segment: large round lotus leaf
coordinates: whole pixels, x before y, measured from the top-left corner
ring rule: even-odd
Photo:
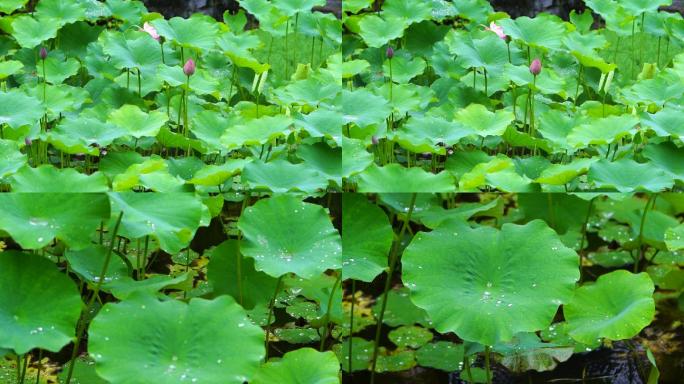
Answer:
[[[559,363],[568,360],[573,354],[574,347],[560,344],[542,342],[539,337],[534,333],[520,333],[514,337],[512,341],[496,345],[492,350],[504,356],[501,363],[513,372],[525,372],[530,370],[534,370],[540,372],[553,370]]]
[[[567,136],[568,142],[576,148],[592,145],[603,145],[619,141],[621,138],[632,135],[635,131],[634,127],[640,121],[636,117],[629,115],[621,115],[619,116],[612,116],[600,119],[593,120],[586,124],[575,127]]]
[[[261,145],[278,137],[286,136],[289,132],[292,121],[290,118],[284,115],[278,115],[274,116],[267,116],[245,122],[241,124],[237,124],[227,129],[221,137],[220,142],[228,149],[234,149],[246,145]]]
[[[512,112],[500,110],[493,112],[488,111],[485,106],[478,104],[470,104],[469,106],[458,111],[456,115],[456,121],[460,122],[465,127],[473,130],[476,135],[483,136],[494,136],[503,135],[507,127],[514,119]]]
[[[66,153],[74,154],[83,153],[98,156],[101,151],[92,144],[97,144],[100,146],[106,146],[112,143],[116,139],[125,136],[128,132],[123,129],[108,123],[89,117],[80,117],[77,119],[68,119],[64,120],[54,128],[47,133],[47,140],[57,148]]]
[[[684,114],[682,111],[668,107],[654,114],[644,113],[642,116],[642,123],[655,131],[658,136],[670,136],[681,139],[684,138]]]
[[[3,178],[14,173],[28,162],[26,154],[22,153],[18,141],[0,139],[0,158],[4,160],[0,164],[0,178]]]
[[[505,19],[497,21],[503,28],[505,33],[515,39],[521,40],[528,45],[532,47],[551,49],[560,49],[562,38],[566,30],[564,23],[559,17],[548,14],[541,14],[533,18],[524,16],[516,19]]]
[[[55,37],[60,26],[59,20],[51,19],[38,20],[31,16],[23,15],[16,18],[12,23],[13,35],[17,42],[21,47],[30,49],[35,47],[44,41]]]
[[[382,47],[383,46],[392,40],[401,37],[407,25],[405,20],[397,18],[385,18],[385,19],[373,14],[366,14],[359,23],[360,34],[367,46],[374,48]]]
[[[20,71],[24,66],[23,62],[12,60],[0,62],[0,80],[3,80],[8,77]]]
[[[36,7],[36,14],[42,23],[45,19],[53,19],[58,22],[60,27],[67,24],[73,23],[79,20],[85,19],[86,14],[86,10],[81,2],[75,2],[59,0],[41,0]]]
[[[432,18],[432,2],[416,2],[400,0],[388,0],[383,3],[382,7],[383,15],[384,15],[390,18],[397,18],[402,20],[407,24],[417,23],[424,20],[428,20]]]
[[[534,181],[538,183],[543,183],[553,185],[563,185],[570,182],[577,177],[587,172],[592,164],[598,159],[595,158],[580,158],[566,164],[553,164],[544,169]]]
[[[327,137],[333,139],[339,146],[341,143],[341,137],[342,127],[345,123],[345,120],[340,112],[321,108],[306,115],[299,115],[295,121],[295,125],[302,128],[313,137]]]
[[[343,278],[348,279],[353,279],[370,282],[388,266],[388,255],[393,239],[393,231],[386,213],[378,206],[370,203],[365,195],[344,193],[342,202],[343,216],[342,215],[343,231],[342,241],[343,247]]]
[[[386,75],[389,76],[390,72],[392,73],[392,81],[396,83],[407,83],[415,77],[423,73],[426,67],[426,63],[421,57],[414,57],[411,59],[398,55],[391,60],[391,71],[390,70],[390,61],[386,60],[383,65],[383,70]]]
[[[119,235],[134,239],[149,235],[153,235],[158,239],[160,248],[173,255],[188,246],[200,224],[203,204],[194,194],[186,193],[142,193],[124,192],[110,194],[113,216],[116,217],[120,211],[124,212]]]
[[[120,108],[112,112],[109,117],[109,122],[127,131],[132,137],[139,138],[145,136],[155,137],[160,129],[168,120],[167,114],[159,111],[151,111],[145,112],[135,105],[125,105]]]
[[[11,90],[7,92],[0,92],[0,125],[5,124],[12,128],[16,129],[24,125],[37,124],[38,120],[43,116],[43,111],[39,100],[33,97],[28,96],[22,92],[15,90]]]
[[[142,280],[135,280],[128,276],[123,276],[105,283],[102,288],[102,291],[111,292],[113,296],[120,300],[124,300],[133,295],[139,293],[143,293],[148,295],[152,295],[161,290],[167,287],[174,286],[178,287],[184,283],[187,287],[192,287],[192,276],[188,273],[184,273],[174,277],[167,275],[155,275],[149,276]]]
[[[250,162],[251,159],[229,159],[223,164],[219,165],[209,164],[198,170],[188,182],[197,185],[203,185],[207,186],[223,184],[229,177],[241,172],[245,165]]]
[[[419,324],[430,328],[432,325],[426,313],[423,309],[416,306],[409,298],[409,290],[405,287],[391,290],[388,294],[388,300],[383,319],[383,323],[392,327],[407,325]],[[374,316],[378,318],[382,305],[383,298],[379,297],[373,307]]]
[[[29,0],[4,0],[4,1],[0,3],[0,12],[7,14],[11,14],[13,11],[18,9],[24,6],[28,1]]]
[[[366,169],[373,163],[373,155],[366,150],[366,147],[363,141],[349,138],[343,135],[342,142],[343,153],[342,160],[342,176],[346,178],[358,173]]]
[[[297,164],[293,164],[285,160],[279,159],[266,163],[259,161],[254,161],[246,164],[242,172],[242,181],[249,185],[250,189],[259,190],[265,189],[278,193],[283,193],[293,191],[300,191],[311,194],[326,188],[328,184],[326,177],[310,167],[303,163]]]
[[[45,68],[45,77],[47,82],[54,84],[60,84],[66,79],[76,74],[80,67],[78,60],[71,58],[64,60],[59,59],[53,56],[49,56],[44,62]],[[42,63],[40,69],[37,73],[41,79],[42,77]]]
[[[597,339],[606,338],[614,340],[629,339],[636,335],[653,320],[655,313],[655,304],[653,298],[654,285],[647,273],[633,274],[624,270],[618,270],[613,272],[600,276],[596,283],[583,286],[577,289],[574,296],[568,303],[564,305],[563,312],[567,322],[569,335],[574,339],[582,343],[591,344]]]
[[[69,248],[64,255],[68,261],[70,270],[78,274],[83,280],[93,283],[97,283],[100,277],[106,258],[107,248],[98,244],[76,251]],[[127,277],[130,273],[126,264],[120,257],[113,256],[106,271],[103,283],[107,283]]]
[[[403,326],[398,328],[391,330],[388,335],[389,340],[400,348],[410,348],[417,349],[431,341],[434,335],[426,328],[418,326]]]
[[[79,172],[72,168],[67,168],[59,169],[51,165],[45,164],[37,168],[25,167],[20,170],[12,176],[11,188],[15,192],[59,192],[63,193],[84,192],[105,192],[109,189],[106,178],[102,172],[96,172],[90,175],[86,175]]]
[[[211,250],[207,254],[210,260],[207,269],[207,279],[213,287],[213,293],[217,295],[226,294],[230,295],[246,309],[252,309],[258,304],[267,303],[273,295],[277,281],[278,280],[262,272],[254,270],[254,259],[244,257],[239,253],[237,241],[227,240]],[[238,277],[241,277],[241,287],[238,283]]]
[[[429,192],[433,193],[442,192],[456,192],[456,187],[455,180],[451,174],[447,172],[441,172],[437,174],[432,174],[418,167],[406,168],[398,164],[390,164],[385,166],[379,167],[374,164],[359,175],[359,192],[370,193],[416,193]]]
[[[450,52],[456,55],[456,62],[461,66],[465,68],[484,68],[488,70],[494,80],[496,71],[500,71],[506,62],[508,64],[508,55],[506,45],[499,37],[492,33],[478,39],[473,39],[471,34],[463,32],[453,32],[446,35],[445,40]]]
[[[268,69],[270,65],[260,63],[258,59],[253,56],[252,49],[260,48],[263,44],[257,35],[249,33],[234,34],[230,32],[225,32],[217,41],[218,47],[223,51],[225,55],[229,57],[232,63],[239,67],[244,67],[253,69],[257,73],[262,73]]]
[[[403,268],[403,280],[411,290],[411,299],[418,306],[425,309],[439,332],[454,332],[462,339],[488,345],[509,340],[518,332],[533,332],[546,327],[550,324],[559,306],[570,298],[579,274],[577,253],[563,245],[556,233],[541,220],[534,220],[524,225],[504,224],[501,230],[488,227],[470,228],[466,226],[444,224],[431,232],[417,234],[406,249],[402,258]]]
[[[274,93],[281,102],[285,104],[302,104],[317,105],[324,101],[334,98],[339,92],[339,86],[334,78],[329,75],[325,76],[319,75],[315,75],[301,80],[297,80],[281,88],[277,89]]]
[[[97,40],[102,47],[104,52],[111,57],[111,63],[118,69],[130,68],[128,69],[139,68],[143,74],[156,75],[157,68],[162,62],[160,44],[145,33],[132,30],[126,34],[107,30],[102,33]]]
[[[341,246],[340,235],[333,226],[327,213],[323,207],[303,202],[290,194],[259,200],[254,206],[247,208],[238,221],[238,228],[243,232],[244,242],[241,246],[241,250],[244,255],[255,259],[256,269],[278,278],[287,273],[294,273],[304,278],[311,278],[329,269],[341,268]]]
[[[624,193],[636,191],[643,191],[658,192],[673,186],[673,179],[660,169],[656,169],[651,165],[638,163],[631,159],[623,158],[614,162],[603,159],[591,165],[588,175],[589,180],[593,182],[598,188],[612,188]]]
[[[317,142],[310,145],[300,145],[297,150],[297,156],[303,160],[305,165],[323,175],[327,180],[341,186],[342,147],[330,147],[326,142]]]
[[[298,13],[310,12],[313,7],[318,6],[323,6],[326,4],[325,0],[288,0],[284,1],[273,2],[274,6],[287,16],[292,16]]]
[[[461,123],[448,121],[440,117],[422,116],[417,116],[410,119],[396,130],[393,140],[405,148],[417,153],[438,153],[444,155],[446,151],[445,147],[437,144],[442,143],[447,146],[452,146],[458,143],[462,138],[476,134],[473,130],[465,127]]]
[[[342,101],[341,109],[345,123],[352,123],[362,128],[381,123],[391,112],[391,108],[385,98],[376,95],[365,89],[350,91],[344,90],[341,97]]]
[[[193,17],[186,19],[179,17],[174,17],[167,21],[163,18],[154,20],[150,23],[155,27],[159,34],[168,40],[174,42],[183,47],[204,50],[209,50],[214,48],[216,37],[218,33],[218,28],[216,23],[209,22],[207,18],[201,17]]]
[[[81,311],[82,303],[78,289],[69,277],[59,271],[53,263],[37,254],[9,251],[0,253],[0,349],[9,348],[21,355],[35,348],[40,348],[54,352],[57,352],[74,338],[77,323]]]
[[[672,4],[672,0],[620,0],[619,5],[623,7],[631,13],[631,15],[636,16],[640,15],[646,12],[652,12],[657,11],[660,6],[668,6]]]
[[[0,195],[0,206],[2,210],[0,217],[0,228],[6,232],[25,249],[38,249],[47,245],[55,238],[64,241],[70,248],[79,249],[90,244],[90,235],[102,221],[110,217],[110,205],[109,200],[105,194],[85,193],[6,193]]]
[[[285,384],[340,384],[340,363],[335,355],[333,351],[319,352],[311,348],[303,348],[286,353],[281,360],[268,362],[259,369],[250,384],[270,384],[274,383]]]
[[[416,353],[416,357],[417,361],[420,366],[434,368],[449,372],[455,371],[463,368],[464,348],[463,344],[457,344],[446,341],[438,341],[438,342],[427,344],[421,347]]]
[[[173,300],[162,302],[148,295],[135,295],[123,302],[106,304],[92,322],[89,331],[88,351],[95,360],[98,374],[113,384],[162,382],[171,384],[176,383],[242,383],[251,379],[264,355],[264,335],[261,329],[249,320],[244,310],[230,297],[222,296],[213,300],[193,299],[187,304]]]

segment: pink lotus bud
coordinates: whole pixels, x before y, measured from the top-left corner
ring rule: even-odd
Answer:
[[[388,46],[386,53],[387,58],[391,60],[392,59],[394,55],[394,51],[392,47],[390,46]]]
[[[47,58],[48,54],[48,52],[46,48],[45,47],[41,47],[39,55],[40,55],[41,60],[45,60]]]
[[[372,136],[371,141],[373,145],[378,145],[379,141],[377,137],[376,136]]]
[[[447,154],[448,156],[453,155],[454,152],[452,148],[448,148],[450,149],[447,149]]]
[[[503,40],[507,41],[507,36],[504,32],[503,27],[499,26],[494,22],[491,22],[489,27],[485,27],[486,30],[494,32],[497,36]]]
[[[25,145],[27,146],[31,146],[32,144],[32,139],[27,136],[26,138],[25,136]]]
[[[146,21],[140,31],[143,31],[147,33],[153,38],[158,41],[160,40],[160,36],[156,30],[152,25],[147,22]]]
[[[542,67],[541,61],[538,59],[534,59],[531,64],[529,70],[530,68],[530,72],[535,76],[539,75],[541,73]]]
[[[195,63],[192,59],[188,59],[183,67],[183,72],[184,72],[186,76],[192,76],[195,72],[196,67]]]

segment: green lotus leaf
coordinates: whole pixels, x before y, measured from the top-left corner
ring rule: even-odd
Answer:
[[[120,235],[135,239],[150,235],[156,237],[161,249],[171,254],[177,253],[182,249],[188,246],[196,230],[199,226],[202,212],[202,202],[192,194],[186,193],[141,193],[123,192],[123,193],[109,193],[112,204],[112,216],[117,217],[120,211],[124,212],[121,224]]]
[[[652,296],[654,289],[653,283],[647,273],[633,274],[624,270],[617,270],[599,277],[595,284],[586,285],[577,289],[572,299],[564,306],[563,311],[568,327],[568,333],[574,339],[583,343],[589,344],[600,338],[606,338],[614,340],[629,339],[636,335],[651,322],[655,314],[655,304]]]
[[[96,362],[98,375],[112,383],[153,382],[161,379],[166,383],[200,382],[205,383],[242,383],[252,378],[264,354],[264,333],[248,319],[244,310],[230,297],[224,296],[211,300],[195,298],[186,303],[174,300],[161,302],[150,296],[137,294],[122,302],[106,304],[90,325],[87,349]]]
[[[677,266],[671,265],[650,265],[646,271],[649,275],[657,287],[664,290],[669,290],[678,291],[684,288],[684,271]]]
[[[374,347],[373,342],[357,337],[355,337],[346,339],[342,344],[336,344],[332,346],[333,351],[337,356],[338,360],[342,362],[342,369],[346,372],[350,372],[349,355],[349,345],[351,342],[352,355],[351,370],[354,371],[367,370],[369,367],[369,363],[372,357]]]
[[[188,182],[195,185],[214,186],[223,184],[227,179],[241,172],[245,165],[249,163],[250,159],[229,159],[223,164],[219,165],[209,164],[198,170]]]
[[[627,158],[622,159],[612,162],[603,159],[591,165],[588,175],[589,180],[593,182],[597,187],[613,189],[624,193],[636,191],[645,191],[658,192],[672,187],[673,183],[673,179],[660,169],[654,169],[650,164],[642,164]]]
[[[77,1],[73,2],[58,0],[41,0],[36,7],[36,14],[39,20],[52,19],[58,21],[60,27],[86,18],[86,10],[83,6],[82,3]]]
[[[277,115],[275,116],[266,116],[235,125],[226,130],[221,137],[221,143],[229,149],[234,149],[246,145],[261,145],[278,137],[286,136],[289,132],[292,119],[284,115]]]
[[[57,352],[74,338],[77,323],[79,319],[83,303],[76,285],[68,276],[60,272],[52,262],[34,253],[22,253],[14,251],[0,252],[0,316],[0,348],[9,348],[22,355],[37,347],[53,352]],[[49,291],[49,295],[44,294]]]
[[[426,327],[433,327],[426,312],[421,308],[417,307],[411,300],[409,296],[409,288],[403,287],[389,291],[385,313],[383,319],[383,323],[393,327],[404,325],[408,325],[419,324]],[[379,296],[373,308],[373,312],[376,317],[378,316],[383,302],[383,298]]]
[[[556,234],[543,221],[535,220],[523,225],[504,224],[501,230],[488,227],[472,229],[464,225],[443,225],[428,233],[418,233],[406,249],[402,258],[403,270],[403,280],[411,290],[411,300],[420,307],[425,309],[434,323],[434,328],[441,333],[454,332],[462,339],[488,345],[510,340],[517,332],[533,332],[546,327],[550,324],[559,306],[570,298],[579,274],[577,253],[564,246]]]
[[[343,226],[342,236],[343,250],[343,278],[348,279],[353,279],[370,282],[387,268],[389,251],[393,240],[393,232],[387,216],[383,210],[376,205],[370,203],[364,195],[358,194],[349,194],[345,193],[342,200],[343,214],[342,222]]]
[[[21,47],[30,49],[37,46],[46,40],[56,37],[58,29],[61,25],[59,20],[50,18],[39,20],[31,16],[23,15],[15,18],[12,23],[13,35],[17,42]]]
[[[153,137],[157,135],[161,127],[165,125],[168,120],[168,114],[154,110],[146,112],[142,111],[138,106],[126,104],[112,112],[109,116],[108,122],[113,124],[126,131],[132,136],[136,138],[145,137]]]
[[[684,90],[681,86],[681,80],[677,75],[671,74],[662,74],[652,79],[640,80],[629,88],[623,88],[622,93],[627,102],[635,104],[638,103],[664,105],[671,100],[680,98],[684,92]]]
[[[373,155],[366,150],[366,147],[362,141],[348,138],[345,135],[342,139],[343,154],[342,159],[342,176],[346,178],[361,172],[370,166],[373,162]]]
[[[274,6],[287,16],[293,16],[298,13],[310,13],[313,7],[318,7],[323,6],[326,4],[325,0],[286,0],[286,1],[273,2]]]
[[[219,152],[222,148],[220,144],[220,138],[233,123],[232,119],[214,111],[206,110],[195,114],[189,125],[190,130],[197,138],[201,140],[214,152]]]
[[[0,80],[4,80],[4,79],[21,71],[24,66],[23,62],[12,60],[8,60],[6,61],[0,62]]]
[[[624,266],[630,264],[634,263],[634,259],[629,252],[625,251],[608,251],[606,252],[596,252],[588,254],[588,259],[594,263],[607,268],[615,268]]]
[[[11,184],[13,192],[56,192],[60,193],[81,192],[105,192],[109,189],[106,178],[103,173],[97,172],[90,175],[82,174],[72,168],[59,169],[49,164],[45,164],[36,168],[24,167],[12,176],[12,180]]]
[[[321,340],[317,329],[311,328],[278,328],[274,330],[274,335],[283,341],[287,342],[291,344],[308,344]]]
[[[94,361],[86,357],[80,357],[73,361],[74,367],[71,382],[77,384],[81,383],[96,384],[107,384],[109,383],[96,374]],[[58,376],[60,382],[66,382],[66,377],[68,374],[68,370],[64,369]]]
[[[158,144],[163,147],[172,148],[178,148],[185,151],[189,148],[201,154],[205,154],[207,150],[204,142],[196,139],[192,139],[183,135],[182,133],[173,132],[166,126],[161,128],[157,137]]]
[[[326,109],[318,109],[306,115],[298,115],[294,122],[295,126],[303,129],[312,137],[325,137],[333,139],[337,145],[341,145],[342,127],[345,123],[345,120],[340,112]]]
[[[526,44],[534,48],[538,48],[555,50],[561,48],[562,39],[566,31],[566,27],[561,19],[554,15],[542,13],[533,18],[524,16],[514,19],[503,19],[498,21],[499,25],[503,27],[505,33],[515,39],[523,41]]]
[[[514,372],[525,372],[530,370],[534,370],[539,372],[548,371],[555,369],[559,362],[563,362],[568,360],[573,355],[574,347],[542,342],[535,333],[521,333],[513,337],[512,342],[501,343],[493,347],[494,351],[503,355],[502,364]]]
[[[457,3],[459,4],[454,4],[457,14],[462,17],[477,23],[485,23],[488,16],[495,12],[493,8],[488,1],[476,0],[464,0]]]
[[[184,273],[174,277],[167,275],[150,275],[142,280],[135,280],[129,276],[125,276],[105,283],[102,288],[104,291],[109,292],[118,299],[123,300],[137,293],[143,293],[148,295],[152,295],[165,288],[182,284],[193,277],[188,273]]]
[[[39,119],[43,116],[43,109],[38,99],[27,95],[17,90],[11,90],[6,92],[0,92],[0,125],[5,124],[12,128],[17,129],[25,125],[32,125],[37,124]]]
[[[350,0],[343,2],[342,6],[344,12],[353,13],[351,14],[357,13],[363,9],[368,7],[372,4],[372,0]]]
[[[358,25],[360,29],[359,33],[368,47],[377,48],[384,46],[392,40],[401,37],[405,29],[408,25],[406,20],[399,18],[382,18],[373,14],[368,14],[363,16]]]
[[[341,242],[339,233],[333,227],[325,210],[320,206],[304,202],[291,195],[280,195],[259,201],[251,207],[247,208],[238,221],[238,227],[244,235],[244,242],[241,246],[241,252],[246,256],[255,259],[256,269],[274,277],[279,277],[287,273],[294,273],[304,278],[311,278],[329,269],[337,269],[341,267]]]
[[[684,224],[675,227],[669,228],[665,234],[664,239],[668,250],[673,251],[678,251],[684,248],[684,240],[681,239],[684,237]]]
[[[328,67],[327,67],[334,75],[337,78],[347,79],[366,72],[370,68],[370,63],[365,60],[357,59],[347,60],[343,61],[341,54],[335,54],[330,56],[327,63]]]
[[[253,56],[252,51],[261,47],[262,43],[258,36],[249,32],[237,34],[228,32],[221,35],[217,40],[218,47],[229,57],[233,64],[239,67],[252,68],[258,75],[269,69],[269,65],[260,63],[258,59]]]
[[[399,347],[402,348],[408,347],[409,348],[417,349],[430,342],[434,335],[426,328],[418,326],[403,326],[398,328],[391,330],[388,335],[389,340]]]
[[[7,231],[15,241],[25,249],[39,249],[47,245],[55,238],[62,241],[73,249],[80,249],[90,244],[90,238],[84,234],[92,233],[102,221],[110,216],[110,205],[106,194],[82,193],[6,193],[0,195],[0,204],[3,208],[3,213],[0,217],[0,229]]]
[[[579,176],[587,173],[593,163],[594,163],[598,160],[591,158],[587,159],[577,159],[567,164],[553,164],[542,171],[538,178],[534,180],[535,182],[553,185],[565,185]]]
[[[281,88],[274,91],[279,100],[286,104],[308,104],[313,106],[318,105],[325,101],[333,99],[340,91],[340,87],[335,79],[327,75],[314,75],[305,79],[294,81]]]
[[[567,113],[557,110],[552,109],[539,116],[539,123],[536,128],[543,137],[551,142],[552,147],[557,151],[574,151],[574,147],[568,144],[567,136],[574,128],[582,123],[582,117],[578,115],[568,115]]]
[[[485,175],[486,183],[494,188],[504,192],[533,192],[539,190],[532,185],[532,180],[523,175],[521,175],[513,169],[504,169],[500,171]]]
[[[666,172],[671,177],[676,180],[684,181],[684,153],[680,148],[676,147],[674,143],[670,142],[665,142],[658,144],[651,144],[646,146],[643,151],[644,156],[654,165]]]
[[[168,165],[163,159],[153,156],[153,158],[145,160],[140,163],[134,163],[122,172],[115,175],[112,181],[112,190],[116,192],[123,191],[127,191],[140,186],[158,192],[183,192],[185,181],[180,177],[171,175],[168,169]]]
[[[239,253],[238,242],[233,240],[227,240],[209,251],[207,255],[210,259],[207,269],[207,279],[213,287],[213,293],[217,295],[226,294],[231,296],[246,309],[252,309],[259,304],[268,302],[273,295],[277,281],[276,279],[262,272],[255,270],[254,265],[254,260],[250,258],[245,258]],[[241,278],[241,285],[238,284],[237,278]]]
[[[571,53],[583,66],[597,68],[605,74],[615,69],[618,65],[611,63],[607,63],[599,54],[596,50],[600,50],[607,45],[607,41],[605,37],[597,32],[591,32],[587,34],[582,34],[576,31],[567,35],[563,39],[563,43]],[[584,12],[590,15],[590,13]]]
[[[318,191],[323,190],[327,187],[328,182],[322,174],[303,163],[295,164],[290,163],[285,160],[279,159],[266,163],[256,160],[245,165],[242,172],[242,181],[248,185],[251,189],[258,190],[266,189],[276,193],[283,193],[293,191],[301,191],[309,194],[313,194]]]
[[[342,148],[338,147],[332,148],[323,142],[318,142],[311,145],[300,145],[297,150],[297,156],[303,160],[305,165],[326,177],[328,181],[338,185],[342,185],[341,177]]]
[[[68,58],[65,60],[61,60],[54,57],[49,57],[44,61],[45,67],[45,75],[47,82],[54,84],[60,84],[66,79],[76,74],[80,67],[80,63],[75,58]],[[38,76],[42,78],[42,64],[39,64],[40,69],[37,72]]]
[[[660,6],[668,6],[672,4],[672,0],[623,0],[619,2],[619,5],[630,11],[632,15],[637,16],[647,12],[653,12],[657,11]]]
[[[432,17],[432,2],[408,2],[401,0],[388,0],[383,3],[382,7],[383,15],[384,15],[390,18],[395,18],[403,20],[408,25],[426,20],[430,20]]]
[[[478,104],[471,104],[463,109],[459,110],[456,114],[455,120],[468,129],[472,130],[474,134],[482,137],[489,136],[498,136],[503,134],[514,119],[512,112],[501,110],[493,112],[488,111],[484,105]]]
[[[494,34],[488,34],[481,38],[474,39],[471,34],[464,32],[458,32],[454,31],[446,35],[445,41],[451,53],[457,55],[456,60],[463,68],[484,68],[493,74],[502,69],[503,65],[508,62],[508,55],[506,45],[499,37]]]
[[[453,372],[462,368],[464,355],[464,349],[463,344],[457,344],[446,341],[439,341],[422,346],[416,353],[416,357],[417,361],[420,366],[438,369],[449,372]]]
[[[0,158],[4,160],[0,164],[0,179],[8,176],[14,173],[26,164],[27,164],[27,158],[26,154],[22,153],[18,142],[10,140],[6,140],[0,139]]]
[[[398,372],[412,369],[416,365],[415,356],[415,352],[416,351],[398,348],[397,350],[389,352],[383,347],[379,348],[380,353],[377,357],[376,372]]]
[[[366,89],[351,91],[344,90],[342,93],[342,104],[341,108],[345,123],[352,123],[362,128],[375,124],[381,123],[391,113],[391,109],[386,99],[380,96],[375,95]]]
[[[372,165],[359,175],[358,191],[366,193],[415,193],[430,192],[434,193],[443,192],[456,192],[456,185],[453,176],[447,172],[441,172],[437,174],[432,174],[420,168],[415,167],[411,168],[405,168],[398,164],[390,164],[382,167]]]
[[[76,273],[84,280],[93,284],[97,284],[106,259],[107,248],[98,244],[79,250],[67,249],[64,255],[68,262],[70,270]],[[127,264],[119,257],[112,257],[106,271],[103,283],[108,283],[129,276],[129,270]]]
[[[629,115],[621,115],[619,116],[611,116],[604,118],[593,120],[586,124],[575,127],[567,136],[568,143],[576,148],[585,147],[591,145],[601,145],[610,144],[620,140],[621,138],[630,136],[635,133],[635,125],[640,122],[636,117]]]
[[[340,364],[335,355],[332,351],[319,352],[311,348],[302,348],[288,352],[284,355],[282,359],[275,361],[270,361],[265,364],[258,370],[251,383],[258,384],[282,383],[283,384],[338,384],[341,382],[339,373],[340,369]]]
[[[149,35],[143,32],[132,31],[123,33],[106,30],[99,36],[98,41],[103,48],[103,52],[111,57],[111,63],[118,69],[131,69],[136,68],[146,75],[155,75],[158,67],[162,62],[160,45],[156,40],[151,39]]]
[[[7,14],[11,14],[14,11],[18,9],[23,7],[28,1],[29,0],[4,0],[0,5],[0,12]]]
[[[488,183],[488,179],[492,177],[493,174],[498,173],[505,172],[504,177],[513,173],[515,173],[515,165],[511,159],[502,155],[499,155],[486,162],[476,164],[471,170],[465,172],[458,181],[459,190],[464,191],[476,191],[481,187],[485,187]],[[497,179],[498,182],[503,180]]]
[[[445,146],[450,147],[456,144],[465,137],[475,134],[474,130],[467,128],[461,123],[448,121],[440,117],[422,116],[417,116],[409,119],[406,123],[401,125],[394,133],[392,139],[403,147],[414,152],[419,153],[430,152],[444,155],[446,152]],[[439,146],[441,142],[444,146]]]
[[[215,20],[209,21],[209,18],[193,16],[189,18],[174,17],[168,20],[162,19],[157,19],[149,22],[155,27],[159,34],[168,40],[174,42],[182,47],[190,49],[206,50],[210,50],[214,48],[216,41],[216,37],[218,34],[218,28]]]
[[[63,120],[54,128],[47,133],[47,141],[63,152],[73,154],[83,153],[98,157],[100,150],[94,144],[104,147],[110,144],[116,139],[124,136],[128,133],[120,127],[89,117],[80,117],[76,119],[67,119]]]
[[[500,216],[499,210],[502,208],[502,200],[498,198],[485,203],[463,203],[454,208],[449,209],[445,209],[441,206],[433,205],[426,209],[414,210],[412,218],[429,228],[435,228],[449,220],[455,220],[466,221],[472,217],[487,216],[492,215],[496,217]]]
[[[665,137],[670,136],[681,139],[684,138],[684,114],[682,111],[668,107],[654,114],[644,113],[641,117],[642,124],[652,129],[658,136]]]

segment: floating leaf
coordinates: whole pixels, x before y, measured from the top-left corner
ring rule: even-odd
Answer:
[[[438,341],[423,346],[416,352],[416,356],[418,364],[424,367],[428,367],[450,372],[458,370],[463,367],[464,349],[463,344],[457,344],[446,341]]]
[[[281,360],[275,361],[270,361],[265,364],[258,370],[251,383],[258,384],[282,383],[283,384],[340,384],[339,371],[339,362],[334,353],[330,351],[324,352],[319,352],[311,348],[301,348],[296,350],[286,353]]]
[[[642,164],[627,158],[623,158],[612,163],[603,159],[591,165],[588,175],[589,180],[594,182],[598,188],[610,188],[618,190],[620,192],[646,191],[657,192],[671,187],[673,184],[672,178],[666,175],[664,171],[656,169],[647,164]]]

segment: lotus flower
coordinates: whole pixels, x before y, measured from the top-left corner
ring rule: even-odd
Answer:
[[[542,67],[541,61],[538,59],[534,59],[530,65],[530,72],[535,76],[539,75],[541,73]]]
[[[390,46],[388,46],[386,53],[387,58],[391,60],[392,59],[394,55],[394,51],[392,47]]]
[[[495,22],[491,22],[489,26],[490,27],[485,27],[486,30],[494,32],[497,36],[506,41],[508,36],[504,33],[503,27],[499,26]]]
[[[142,29],[141,30],[147,33],[153,38],[158,41],[160,40],[160,36],[157,31],[152,25],[147,22],[145,22]]]
[[[183,67],[183,71],[186,76],[191,76],[195,73],[196,67],[195,63],[192,59],[188,59]]]
[[[48,54],[48,52],[46,48],[45,47],[41,47],[39,55],[40,55],[41,60],[45,60],[47,58]]]

